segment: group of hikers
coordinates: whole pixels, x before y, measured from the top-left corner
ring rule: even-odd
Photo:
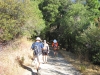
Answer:
[[[50,51],[49,44],[45,41],[47,40],[42,41],[40,37],[37,37],[35,43],[34,41],[31,47],[32,51],[33,49],[34,61],[36,61],[36,67],[37,73],[40,68],[41,55],[43,58],[42,57],[43,61],[43,65],[45,63],[47,63],[47,58],[48,54]],[[58,47],[58,43],[56,39],[54,39],[52,43],[52,47],[54,51],[54,56],[56,56],[58,52],[57,53]]]

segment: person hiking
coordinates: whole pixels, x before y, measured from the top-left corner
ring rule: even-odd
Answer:
[[[32,51],[33,49],[34,61],[36,61],[36,67],[37,73],[40,67],[40,63],[42,54],[43,44],[41,41],[41,39],[42,38],[38,37],[36,38],[36,42],[33,43],[31,47]]]
[[[49,46],[46,42],[46,40],[44,40],[44,46],[42,51],[43,57],[43,63],[47,63],[47,58],[49,51]]]
[[[56,39],[54,39],[52,45],[54,52],[54,56],[57,56],[58,54],[58,43]]]

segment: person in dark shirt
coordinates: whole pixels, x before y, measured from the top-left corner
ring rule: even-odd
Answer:
[[[40,63],[42,55],[43,43],[42,44],[41,39],[42,38],[38,37],[36,38],[36,42],[33,43],[31,47],[32,51],[33,49],[34,58],[35,56],[34,61],[36,61],[36,65],[37,73],[40,67]]]

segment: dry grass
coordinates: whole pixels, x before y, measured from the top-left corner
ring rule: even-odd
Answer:
[[[71,63],[75,68],[78,68],[76,69],[80,71],[84,74],[82,75],[100,75],[100,66],[94,65],[89,62],[84,61],[80,62],[81,60],[73,54],[70,52],[65,51],[67,50],[59,50],[65,58],[65,59]]]
[[[32,42],[26,39],[26,38],[22,38],[17,40],[14,42],[13,40],[13,43],[11,43],[4,48],[3,49],[0,53],[0,75],[23,75],[23,71],[26,70],[22,68],[24,67],[20,67],[22,66],[18,64],[21,62],[18,62],[18,60],[22,61],[22,64],[28,65],[32,64],[30,63],[32,60],[33,56],[32,55],[33,51],[31,50],[30,49]]]
[[[33,51],[31,50],[30,49],[32,42],[33,41],[30,41],[25,38],[20,38],[22,39],[19,39],[10,43],[8,44],[10,45],[8,45],[3,48],[4,49],[0,51],[0,75],[23,75],[23,73],[25,70],[26,72],[25,67],[31,64],[33,56]],[[71,54],[73,53],[67,52],[64,50],[60,50],[61,54],[62,53],[66,60],[70,62],[75,67],[82,72],[83,72],[84,75],[100,75],[100,67],[93,65],[84,61],[83,63],[80,63],[80,60],[77,58],[75,58],[75,55]]]

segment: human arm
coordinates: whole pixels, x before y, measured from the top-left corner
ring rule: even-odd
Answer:
[[[52,43],[52,48],[54,45],[54,43]]]
[[[34,47],[35,43],[33,43],[31,47],[31,50],[34,50]]]
[[[48,44],[47,46],[48,54],[50,51],[50,49]]]
[[[41,43],[41,50],[43,50],[44,45],[45,44]]]
[[[57,43],[57,50],[58,48],[58,41]]]

